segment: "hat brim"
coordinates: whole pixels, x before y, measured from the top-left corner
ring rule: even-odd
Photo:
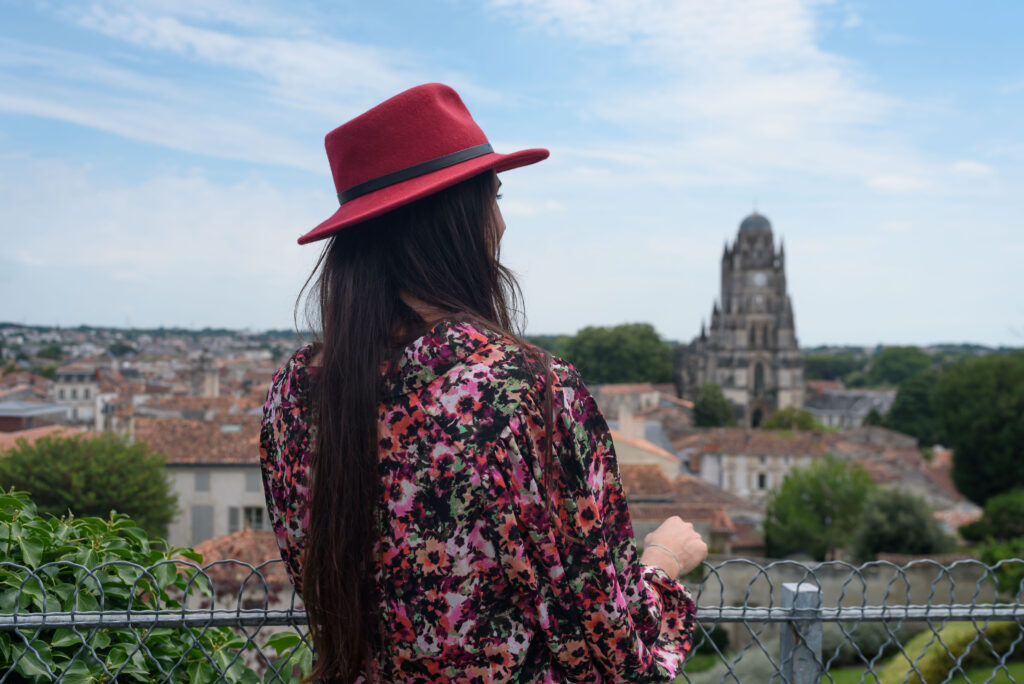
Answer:
[[[534,148],[507,154],[490,153],[467,161],[395,184],[358,197],[342,205],[332,216],[298,239],[300,245],[324,239],[344,228],[373,218],[404,205],[435,193],[462,181],[489,170],[500,172],[536,163],[549,157],[548,149]]]

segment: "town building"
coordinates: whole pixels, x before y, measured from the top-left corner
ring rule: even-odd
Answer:
[[[70,418],[71,422],[88,423],[94,423],[98,408],[99,383],[96,368],[78,363],[61,366],[55,373],[53,389],[55,403],[70,408]]]
[[[14,432],[58,424],[67,422],[69,412],[68,408],[59,405],[36,402],[15,400],[0,402],[0,432]]]
[[[829,433],[806,431],[775,431],[738,428],[712,428],[697,431],[690,436],[676,443],[679,455],[687,462],[689,471],[704,481],[751,502],[764,503],[770,491],[779,487],[787,474],[795,468],[809,466],[817,459],[829,453],[832,437]]]
[[[874,409],[879,415],[886,415],[896,398],[897,390],[853,389],[827,389],[822,391],[808,393],[803,407],[813,414],[817,420],[827,428],[854,429],[862,426],[867,415]]]
[[[269,524],[259,462],[259,416],[250,414],[220,416],[215,420],[137,417],[134,421],[135,440],[148,442],[151,448],[166,457],[166,470],[170,477],[172,490],[178,497],[179,513],[168,528],[168,539],[172,546],[192,546],[208,539],[233,533],[247,527],[251,529],[269,529]]]
[[[775,410],[792,406],[801,407],[804,401],[803,365],[795,331],[794,313],[786,283],[784,246],[780,243],[776,251],[772,227],[767,218],[755,212],[741,222],[735,243],[726,244],[721,263],[720,297],[713,305],[709,329],[702,323],[700,335],[678,353],[676,367],[677,384],[683,397],[693,400],[700,386],[707,383],[718,384],[733,407],[741,425],[756,427]]]

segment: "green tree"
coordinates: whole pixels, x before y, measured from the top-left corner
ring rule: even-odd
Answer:
[[[814,415],[809,411],[795,407],[787,407],[776,411],[760,426],[764,429],[773,430],[826,430],[825,426],[815,419]]]
[[[849,353],[832,354],[828,353],[807,354],[803,358],[805,378],[809,380],[837,380],[854,371],[863,370],[865,364],[864,359]]]
[[[959,491],[981,506],[992,496],[1024,486],[1024,353],[987,356],[955,364],[941,374],[935,396],[935,405],[940,424],[954,450],[953,465],[953,479]]]
[[[121,342],[116,342],[108,346],[108,351],[112,356],[121,357],[130,354],[137,353],[137,350],[132,345]]]
[[[0,459],[0,490],[13,489],[28,491],[41,512],[59,516],[70,512],[77,516],[109,517],[112,511],[128,514],[150,534],[163,536],[177,509],[177,500],[164,473],[164,457],[151,451],[147,443],[128,444],[126,440],[109,434],[93,437],[47,437],[30,444],[22,439]]]
[[[1024,491],[1018,490],[1011,492],[1007,492],[993,496],[985,502],[983,516],[977,521],[961,527],[960,534],[968,541],[982,541],[988,539],[993,539],[997,541],[1007,541],[1024,537]]]
[[[876,408],[872,407],[863,420],[863,425],[868,426],[884,426],[884,418],[882,415]]]
[[[850,388],[857,388],[866,387],[869,383],[867,374],[859,370],[850,372],[842,378],[845,387]]]
[[[870,385],[897,385],[929,368],[931,363],[931,357],[919,348],[912,346],[894,346],[886,347],[872,359],[870,368],[868,372],[868,381]]]
[[[834,558],[836,550],[848,547],[853,540],[868,495],[876,488],[864,470],[858,466],[850,467],[843,461],[830,454],[812,464],[809,468],[792,470],[786,477],[780,487],[769,495],[764,526],[765,552],[771,557],[781,557],[804,552],[820,562]]]
[[[59,344],[51,343],[39,351],[35,357],[54,360],[60,360],[64,354],[63,348]]]
[[[706,383],[699,388],[694,404],[693,412],[695,425],[699,427],[712,427],[733,426],[737,423],[734,409],[724,395],[720,386],[713,383]]]
[[[651,324],[636,323],[607,327],[585,327],[574,336],[566,340],[563,348],[564,358],[575,365],[588,383],[631,383],[642,382],[663,383],[672,381],[672,346],[661,339]]]
[[[938,370],[928,369],[905,381],[900,385],[895,399],[883,422],[884,427],[916,437],[922,445],[942,444],[947,441],[940,425],[935,406],[935,395],[940,375]]]
[[[854,555],[858,562],[874,561],[878,553],[925,554],[945,553],[952,550],[953,540],[942,531],[932,514],[932,509],[922,498],[907,492],[886,488],[878,488],[870,494],[861,513],[853,541]]]

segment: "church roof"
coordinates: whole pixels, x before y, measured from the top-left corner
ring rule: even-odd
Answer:
[[[771,232],[771,225],[767,218],[761,215],[755,211],[741,222],[739,229],[741,233],[746,232],[764,231]]]

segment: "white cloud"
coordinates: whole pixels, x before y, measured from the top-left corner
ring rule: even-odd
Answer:
[[[589,43],[620,46],[641,72],[650,77],[639,83],[610,83],[594,101],[585,101],[582,106],[626,130],[633,143],[620,149],[609,144],[591,154],[641,154],[647,172],[629,178],[642,183],[679,174],[689,183],[689,168],[704,182],[730,186],[761,183],[780,169],[870,182],[880,167],[895,175],[914,177],[925,175],[918,153],[900,140],[880,139],[876,130],[894,113],[908,106],[896,98],[867,87],[857,64],[821,49],[816,2],[809,0],[724,0],[717,2],[670,2],[655,0],[492,0],[493,10],[528,26]]]
[[[871,177],[867,179],[867,185],[872,188],[889,192],[907,192],[920,190],[926,187],[926,183],[920,179],[910,176],[895,174],[884,174]]]
[[[962,175],[978,177],[985,177],[990,176],[994,173],[994,169],[989,165],[979,162],[971,160],[961,160],[954,163],[952,166],[953,171]]]
[[[139,325],[173,321],[240,326],[287,326],[296,294],[318,255],[318,248],[296,246],[298,236],[320,222],[333,208],[329,193],[285,191],[257,179],[217,184],[202,175],[160,175],[122,186],[95,179],[90,169],[52,161],[22,161],[16,164],[0,162],[0,206],[4,206],[4,226],[18,226],[17,231],[5,228],[0,247],[0,258],[24,266],[20,282],[49,301],[38,311],[29,312],[35,321],[41,314],[75,322],[123,324],[123,320],[112,314],[121,303],[130,302],[136,310],[134,322]],[[59,201],[54,201],[54,188],[59,188]],[[16,305],[8,301],[8,312]]]

